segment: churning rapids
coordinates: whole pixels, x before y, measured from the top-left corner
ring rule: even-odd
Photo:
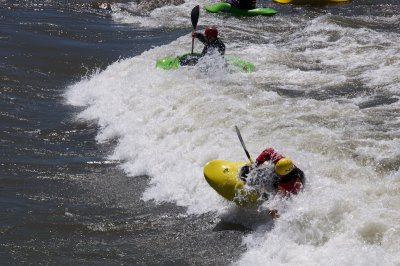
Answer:
[[[130,195],[140,192],[139,198],[156,206],[183,209],[175,220],[173,210],[165,216],[168,221],[187,228],[189,224],[181,224],[181,217],[191,217],[188,221],[204,216],[243,226],[250,230],[240,234],[241,248],[224,250],[236,254],[231,261],[218,261],[223,264],[250,265],[398,265],[400,258],[400,118],[400,2],[381,0],[354,0],[349,3],[315,7],[274,4],[270,1],[260,1],[260,5],[273,7],[279,12],[275,16],[238,18],[223,14],[209,14],[201,10],[198,29],[202,30],[206,25],[216,25],[226,46],[226,54],[240,57],[255,64],[255,72],[247,73],[224,68],[224,64],[214,64],[212,57],[196,66],[167,71],[155,67],[156,59],[189,52],[191,48],[190,10],[199,2],[191,1],[145,11],[135,2],[113,3],[111,12],[107,14],[116,25],[154,34],[142,36],[148,46],[133,55],[125,55],[120,59],[115,58],[105,67],[97,69],[92,63],[90,74],[80,73],[79,81],[72,81],[62,89],[63,103],[77,111],[70,124],[90,124],[95,133],[89,136],[101,147],[106,146],[105,161],[122,169],[118,182],[110,176],[94,186],[103,193]],[[257,210],[241,210],[224,200],[209,187],[203,176],[203,165],[212,159],[242,160],[246,158],[235,133],[234,124],[239,126],[249,151],[254,157],[265,148],[270,146],[291,158],[305,172],[308,182],[304,193],[288,201],[272,200]],[[216,262],[212,258],[220,255],[202,251],[202,244],[196,251],[192,242],[190,251],[206,257],[206,264],[211,265]],[[280,210],[281,217],[274,221],[266,219],[263,211],[272,205]],[[125,210],[137,207],[127,201],[116,200],[115,205]],[[114,244],[115,257],[129,256],[129,247],[120,252]],[[139,32],[130,46],[143,45]],[[64,214],[79,220],[79,215],[66,210]],[[196,41],[194,51],[201,51],[202,45]],[[156,35],[161,35],[168,40],[161,44]],[[135,187],[136,180],[142,181],[143,189]],[[104,223],[100,230],[107,230],[111,223]],[[84,178],[82,174],[76,174],[75,179]],[[190,260],[179,262],[190,264]]]

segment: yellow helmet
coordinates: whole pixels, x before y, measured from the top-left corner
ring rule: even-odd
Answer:
[[[288,158],[282,158],[276,163],[275,168],[276,173],[281,176],[284,176],[288,174],[293,170],[294,166],[292,160],[291,160]]]

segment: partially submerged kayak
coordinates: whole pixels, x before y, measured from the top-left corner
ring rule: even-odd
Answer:
[[[273,15],[277,13],[277,11],[271,8],[258,8],[247,10],[238,8],[234,6],[233,6],[229,3],[224,2],[220,2],[214,5],[206,6],[204,8],[207,12],[214,13],[218,13],[222,12],[226,13],[230,13],[236,16],[258,16],[256,15],[268,16]]]
[[[247,186],[245,182],[240,177],[242,167],[249,164],[245,162],[233,162],[225,160],[214,160],[207,163],[204,167],[204,176],[209,185],[220,195],[226,199],[235,203],[240,206],[252,206],[256,205],[259,201],[260,197],[260,193],[258,191]]]
[[[192,53],[188,53],[183,55],[163,58],[156,61],[156,67],[161,68],[167,70],[173,69],[177,69],[181,66],[183,62],[187,62],[191,59],[197,59],[201,56],[197,53],[191,54]],[[225,56],[226,61],[230,64],[241,69],[242,70],[246,72],[252,72],[255,70],[255,66],[252,63],[235,56]],[[187,65],[193,65],[196,63],[191,63],[193,64],[184,64]]]
[[[352,0],[272,0],[275,2],[282,4],[290,4],[307,5],[307,4],[314,5],[320,5],[336,3],[350,2]]]

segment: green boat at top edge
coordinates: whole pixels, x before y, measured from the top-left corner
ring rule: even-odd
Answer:
[[[257,15],[268,16],[274,15],[278,12],[277,11],[271,8],[266,8],[262,7],[248,10],[238,8],[228,3],[224,2],[220,2],[213,5],[203,7],[207,12],[214,13],[219,13],[221,12],[226,13],[230,13],[236,16],[259,16]]]

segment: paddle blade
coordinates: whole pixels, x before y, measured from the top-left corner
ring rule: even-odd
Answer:
[[[194,7],[191,12],[191,20],[194,30],[196,29],[199,17],[200,8],[198,4],[197,6]]]

